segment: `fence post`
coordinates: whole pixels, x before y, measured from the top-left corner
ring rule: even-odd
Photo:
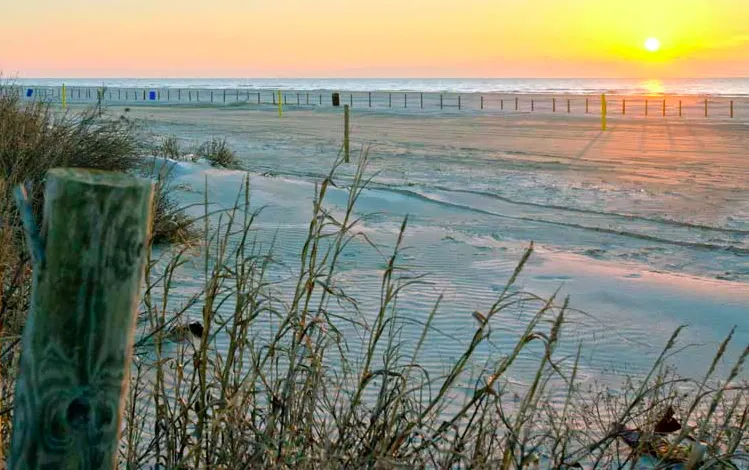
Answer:
[[[353,95],[354,94],[350,93],[350,106],[353,107]]]
[[[649,102],[646,98],[645,103],[645,116],[648,116]]]
[[[271,93],[272,95],[272,103],[275,107],[276,103],[276,100],[275,95],[276,97],[275,93]]]
[[[662,105],[662,116],[665,117],[666,115],[666,101],[664,98]]]
[[[404,93],[404,108],[407,108],[407,93]]]
[[[308,107],[309,103],[309,94],[307,91],[306,96],[306,104]]]
[[[461,107],[461,97],[462,96],[458,95],[458,108],[460,111]]]
[[[503,99],[500,99],[500,108],[502,111],[504,107],[503,104]]]
[[[443,109],[443,97],[441,93],[440,96],[440,109]]]
[[[533,113],[534,109],[534,99],[531,99],[531,110]]]
[[[569,114],[571,111],[570,99],[568,99],[567,102],[567,113]]]
[[[484,97],[482,96],[480,97],[481,105],[481,110],[485,109],[484,108]]]
[[[322,94],[319,94],[319,105],[322,105]]]
[[[350,161],[350,144],[349,140],[350,136],[350,126],[349,105],[344,105],[344,156],[346,164]]]
[[[602,131],[606,131],[607,127],[607,107],[605,94],[601,94],[601,119]]]
[[[420,108],[423,109],[423,93],[420,93]]]
[[[585,104],[585,113],[588,114],[589,112],[589,98],[586,97]]]
[[[368,107],[371,108],[372,106],[372,93],[370,92],[368,92]]]
[[[210,102],[213,103],[214,101],[214,92],[212,89],[210,92]]]
[[[730,102],[730,118],[733,119],[734,117],[734,102],[732,99]]]
[[[682,102],[683,101],[679,100],[679,117],[682,117]]]
[[[622,115],[626,115],[626,98],[623,98],[622,101]]]
[[[704,101],[704,113],[706,119],[708,116],[708,101],[706,98]]]
[[[518,97],[515,97],[515,109],[517,112],[518,108]]]
[[[62,103],[62,109],[66,109],[67,105],[66,88],[66,86],[63,82],[62,87],[61,97]]]
[[[392,93],[390,93],[389,96],[389,108],[393,107],[392,106]]]
[[[34,265],[30,317],[25,326],[15,397],[14,424],[8,468],[75,468],[110,469],[115,467],[123,406],[129,380],[134,326],[148,241],[153,189],[150,181],[115,173],[77,169],[52,169],[47,174],[44,210],[45,234],[42,242],[31,221],[26,227]],[[20,205],[27,208],[29,203],[23,190],[18,190]]]
[[[553,112],[556,112],[556,100],[557,99],[553,98],[552,109]]]
[[[282,94],[281,90],[278,90],[278,113],[279,117],[282,117]]]

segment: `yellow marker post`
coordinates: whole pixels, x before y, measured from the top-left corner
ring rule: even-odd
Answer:
[[[66,86],[63,82],[62,87],[62,94],[61,98],[62,102],[62,109],[66,109],[67,103],[67,98],[66,100],[67,95]]]
[[[601,94],[601,119],[602,131],[606,131],[607,125],[606,118],[607,110],[606,99],[605,94]]]
[[[278,113],[279,117],[282,117],[282,94],[281,90],[278,90]]]

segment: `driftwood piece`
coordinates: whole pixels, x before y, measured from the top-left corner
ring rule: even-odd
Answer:
[[[149,231],[153,188],[149,181],[115,173],[77,169],[54,169],[47,173],[43,231],[38,239],[43,256],[37,256],[34,264],[31,309],[24,331],[19,375],[16,388],[13,431],[9,463],[10,469],[110,469],[114,467],[120,428],[122,403],[126,390],[131,355],[135,312],[137,308]]]

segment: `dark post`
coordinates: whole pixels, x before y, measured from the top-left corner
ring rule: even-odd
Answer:
[[[210,102],[213,103],[214,101],[214,93],[212,89],[210,92]]]
[[[622,115],[626,115],[626,98],[623,98],[622,101]]]
[[[389,96],[389,108],[393,107],[392,106],[392,93],[390,93]]]
[[[443,97],[441,93],[440,96],[440,109],[443,109]]]
[[[372,95],[370,91],[368,94],[368,107],[371,108],[372,106]]]
[[[648,101],[646,98],[645,103],[645,116],[649,115],[648,114]]]
[[[350,93],[350,106],[353,107],[353,95],[354,94]]]
[[[483,110],[484,108],[484,98],[482,95],[480,98],[480,109]]]
[[[223,102],[226,103],[226,89],[223,89]]]
[[[706,119],[708,116],[708,101],[706,98],[704,101],[704,113]]]
[[[570,99],[568,99],[567,102],[567,113],[569,114],[571,111],[571,106]]]
[[[407,108],[407,93],[404,93],[404,108]]]
[[[423,109],[423,93],[420,93],[420,108]]]
[[[257,104],[260,105],[261,103],[261,96],[260,92],[257,92]],[[249,90],[248,93],[249,95]],[[249,101],[249,98],[248,99]]]
[[[178,101],[181,101],[181,89],[178,88]]]
[[[552,105],[552,111],[555,112],[556,112],[556,100],[555,98],[551,99],[553,100]]]
[[[682,117],[682,102],[683,101],[679,100],[679,117]]]
[[[26,227],[34,265],[30,316],[23,333],[23,344],[15,395],[14,423],[8,469],[62,468],[112,469],[116,467],[122,411],[128,383],[134,327],[148,243],[153,189],[150,181],[115,173],[77,169],[52,169],[47,174],[44,208],[44,239],[39,241],[32,226]],[[19,191],[21,205],[29,204],[24,191]]]
[[[306,96],[306,105],[309,105],[309,94],[307,91]]]
[[[589,112],[589,98],[586,97],[585,106],[585,113],[588,114]]]
[[[531,111],[534,111],[534,99],[531,99]]]
[[[515,97],[515,109],[517,112],[518,108],[518,97]]]
[[[733,119],[734,117],[734,103],[732,99],[730,102],[730,118]]]
[[[462,96],[458,95],[458,108],[460,111],[461,107],[461,97]]]
[[[665,117],[666,115],[666,100],[664,99],[662,103],[662,116]]]
[[[500,99],[500,108],[502,111],[504,107],[503,104],[503,99]]]

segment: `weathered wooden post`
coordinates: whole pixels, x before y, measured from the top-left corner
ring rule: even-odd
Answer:
[[[567,113],[569,114],[571,111],[571,106],[570,99],[567,99]]]
[[[392,106],[392,93],[390,93],[389,96],[389,108],[393,107]]]
[[[482,95],[480,98],[480,109],[483,110],[484,108],[484,98]]]
[[[350,161],[350,144],[349,140],[350,136],[350,124],[349,105],[344,105],[344,156],[346,164]]]
[[[734,117],[734,102],[732,99],[730,102],[730,118],[733,119]]]
[[[424,106],[423,103],[423,93],[420,93],[420,107],[422,110]]]
[[[551,99],[553,100],[552,105],[552,112],[556,112],[556,100],[555,98]]]
[[[372,93],[370,92],[368,92],[368,107],[371,108],[372,106]]]
[[[708,116],[708,101],[706,98],[704,101],[704,113],[706,119]]]
[[[515,109],[517,112],[518,108],[518,97],[515,97]]]
[[[461,110],[461,97],[462,96],[458,95],[458,109]]]
[[[531,99],[531,110],[533,113],[534,109],[534,99]]]
[[[404,108],[407,108],[407,93],[404,93]]]
[[[440,95],[440,108],[442,111],[443,107],[443,97],[441,93]]]
[[[47,174],[44,210],[45,231],[43,241],[31,222],[26,227],[34,265],[30,316],[23,333],[23,346],[15,395],[14,423],[8,469],[76,468],[111,469],[115,467],[121,422],[121,413],[128,382],[135,316],[138,305],[148,239],[153,189],[150,181],[115,173],[77,169],[52,169]],[[22,202],[26,195],[19,189]]]
[[[504,105],[503,101],[505,100],[501,99],[500,100],[500,109],[502,110],[504,109]]]

